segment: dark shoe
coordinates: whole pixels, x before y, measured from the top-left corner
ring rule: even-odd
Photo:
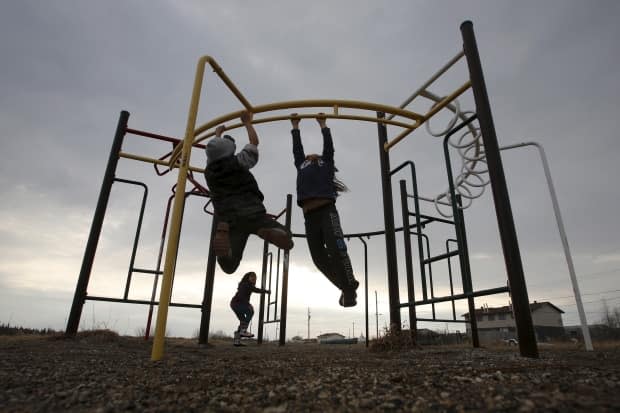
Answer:
[[[356,300],[357,296],[356,291],[359,286],[359,282],[356,280],[354,280],[353,284],[348,288],[342,292],[339,300],[339,304],[344,307],[351,307],[356,305]],[[346,302],[350,305],[345,305],[345,296],[347,296]]]
[[[216,256],[230,256],[231,254],[230,242],[229,231],[229,224],[225,222],[219,222],[216,230],[216,234],[214,240],[214,252]]]
[[[277,247],[285,250],[289,250],[293,248],[294,244],[291,237],[289,236],[288,232],[283,229],[279,228],[262,228],[257,231],[257,235],[261,238],[273,244]]]
[[[237,340],[233,340],[233,346],[238,347],[242,347],[246,345],[244,344],[239,340],[241,339],[235,339]]]
[[[344,290],[341,297],[340,304],[344,307],[352,307],[356,306],[357,302],[356,300],[357,296],[357,293],[353,290]]]

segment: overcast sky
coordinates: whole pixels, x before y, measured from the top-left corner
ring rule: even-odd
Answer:
[[[500,146],[533,140],[545,146],[590,323],[601,321],[603,303],[620,307],[620,225],[617,218],[620,145],[618,138],[620,5],[617,1],[422,1],[260,2],[238,1],[3,1],[0,6],[0,136],[1,142],[0,185],[0,323],[39,328],[65,328],[89,230],[120,110],[130,111],[129,127],[180,138],[184,132],[196,64],[201,55],[212,55],[253,105],[316,98],[351,99],[397,106],[461,49],[460,23],[470,19],[474,25]],[[579,324],[576,307],[540,158],[533,147],[502,152],[530,299],[550,302],[564,310],[564,325]],[[351,188],[337,203],[345,233],[382,230],[383,222],[376,124],[330,119],[340,177]],[[304,239],[298,239],[291,255],[288,335],[306,335],[308,307],[312,315],[310,336],[329,331],[359,335],[364,321],[363,282],[357,308],[344,309],[337,304],[339,293],[313,266]],[[88,291],[90,295],[122,297],[142,195],[133,186],[117,183],[113,188]],[[211,220],[203,211],[204,199],[190,198],[187,202],[173,294],[174,302],[201,303]],[[489,188],[465,213],[475,290],[507,284],[491,193]],[[254,171],[271,213],[283,209],[287,193],[295,194],[295,170],[292,163],[289,122],[258,125],[261,159]],[[149,164],[121,159],[116,176],[149,184],[149,196],[135,267],[155,269],[166,204],[176,174],[157,177]],[[393,167],[408,159],[417,163],[420,194],[434,197],[447,186],[441,141],[420,128],[390,152]],[[248,245],[242,265],[233,276],[217,270],[211,328],[231,333],[237,322],[228,304],[244,271],[260,272],[262,243],[255,240]],[[146,325],[147,306],[86,302],[80,328],[107,327],[132,336]],[[368,239],[371,333],[374,337],[375,290],[378,297],[379,329],[389,322],[384,238]],[[243,108],[211,70],[207,70],[197,124]],[[171,335],[192,336],[199,330],[200,311],[171,308],[167,327]],[[123,151],[156,158],[171,150],[170,145],[127,134]],[[438,95],[449,94],[468,79],[463,60],[428,90]],[[307,152],[319,151],[322,143],[315,120],[303,120],[300,126]],[[433,256],[443,252],[445,239],[454,235],[440,224],[427,227]],[[152,276],[135,273],[129,298],[150,299]],[[349,248],[357,278],[364,279],[362,242],[351,238]],[[446,265],[433,265],[436,296],[449,291]],[[475,305],[507,305],[507,294],[477,299]],[[406,300],[403,253],[398,234],[401,300]],[[297,206],[293,212],[293,232],[303,232],[303,215]],[[420,98],[408,108],[424,113],[433,102]],[[204,168],[205,153],[193,150],[191,165]],[[461,108],[475,110],[470,91],[460,99]],[[456,330],[464,326],[422,323],[421,327]],[[451,116],[442,113],[432,126],[441,129]],[[450,316],[450,305],[437,306],[438,317]],[[457,317],[467,311],[466,302],[457,303]],[[246,141],[244,131],[232,131],[238,142]],[[395,177],[394,204],[399,205],[398,183]],[[432,205],[423,205],[423,212],[436,215]],[[397,127],[388,127],[390,138],[401,132]],[[430,316],[430,308],[418,308],[420,316]],[[416,289],[420,298],[419,270],[416,266]],[[396,225],[400,225],[400,206],[396,208]],[[273,324],[266,333],[275,338]],[[258,294],[251,299],[258,310]]]

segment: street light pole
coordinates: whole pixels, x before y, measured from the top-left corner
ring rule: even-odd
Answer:
[[[593,347],[579,288],[572,257],[570,251],[567,237],[561,215],[557,198],[550,171],[544,150],[542,146],[536,142],[525,142],[511,145],[498,148],[501,150],[505,150],[528,146],[533,146],[537,148],[539,152],[547,182],[556,220],[562,243],[572,285],[581,324],[585,347],[587,351],[592,351]]]

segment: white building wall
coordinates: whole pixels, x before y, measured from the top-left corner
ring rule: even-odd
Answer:
[[[548,305],[544,305],[543,307],[539,308],[532,312],[533,325],[538,326],[544,326],[559,327],[563,327],[561,315],[562,314]]]

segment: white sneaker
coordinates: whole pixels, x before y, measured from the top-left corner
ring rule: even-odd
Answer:
[[[239,333],[241,337],[248,338],[254,337],[254,334],[245,330],[243,330]]]

